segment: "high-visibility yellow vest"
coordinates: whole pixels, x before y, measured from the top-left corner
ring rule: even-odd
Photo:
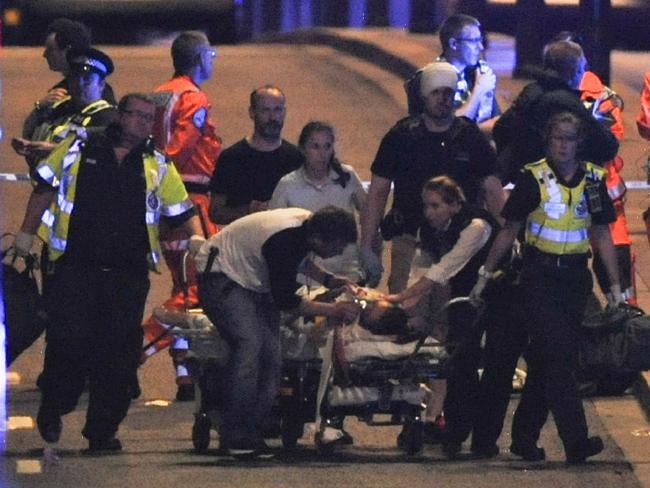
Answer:
[[[92,119],[93,115],[103,110],[114,107],[104,99],[99,99],[85,106],[79,113],[67,116],[61,120],[43,123],[35,129],[32,140],[54,142],[58,143],[65,139],[70,131],[78,127],[86,127]],[[69,102],[70,98],[68,97],[57,102],[52,106],[54,110],[65,103]]]
[[[49,209],[44,212],[37,234],[49,247],[49,259],[55,261],[63,255],[66,249],[70,220],[74,207],[77,180],[85,139],[73,132],[36,167],[36,172],[43,180],[56,189],[56,196]],[[145,219],[150,248],[147,258],[151,271],[160,272],[161,255],[158,225],[160,216],[174,217],[183,213],[194,207],[173,164],[160,152],[143,153],[143,166],[146,185],[145,200],[146,208]]]
[[[591,216],[585,192],[586,186],[590,184],[598,185],[605,175],[604,169],[589,162],[584,163],[585,175],[580,183],[574,188],[570,188],[560,183],[556,175],[545,158],[525,166],[534,176],[539,186],[541,199],[539,205],[528,217],[526,224],[525,240],[527,244],[535,247],[543,252],[561,255],[572,254],[583,254],[588,252],[590,247],[588,236],[588,230],[591,225]]]

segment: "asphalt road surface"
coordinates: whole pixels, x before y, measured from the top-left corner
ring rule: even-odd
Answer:
[[[64,431],[57,451],[60,458],[56,467],[44,463],[43,444],[31,422],[36,412],[38,395],[34,385],[42,363],[43,344],[39,341],[15,363],[9,394],[9,414],[14,418],[9,430],[5,455],[0,460],[0,487],[209,487],[216,486],[265,487],[365,487],[498,486],[642,487],[637,477],[648,469],[647,426],[633,397],[585,402],[592,433],[605,437],[606,451],[584,467],[567,467],[563,462],[563,455],[552,421],[545,428],[542,441],[550,461],[540,465],[517,461],[506,451],[509,444],[508,425],[500,441],[501,455],[490,461],[446,461],[438,446],[427,447],[421,455],[409,458],[395,447],[398,427],[369,427],[352,419],[346,423],[356,443],[330,458],[319,457],[308,434],[300,441],[297,452],[280,455],[271,462],[242,464],[218,455],[215,434],[208,454],[193,454],[191,439],[193,404],[171,402],[175,392],[171,362],[165,352],[154,357],[139,372],[144,394],[135,402],[119,433],[125,452],[115,456],[93,457],[83,452],[87,445],[80,435],[86,400],[83,396],[78,410],[64,418]],[[213,80],[203,86],[213,104],[212,115],[226,147],[251,132],[247,111],[249,91],[268,82],[282,87],[288,98],[288,113],[284,137],[294,142],[303,124],[316,118],[332,121],[338,128],[337,152],[343,161],[353,164],[364,180],[369,178],[369,166],[382,134],[406,112],[401,79],[377,66],[328,47],[277,45],[220,47]],[[0,148],[0,172],[25,172],[24,163],[10,151],[9,137],[20,132],[20,122],[38,96],[59,79],[48,70],[39,50],[23,48],[3,49],[0,60],[5,138]],[[131,91],[147,91],[171,75],[171,65],[166,47],[105,48],[114,59],[117,70],[109,80],[118,95]],[[28,184],[0,183],[1,230],[15,230],[20,222],[29,190]],[[389,34],[385,40],[420,64],[430,58],[431,39]],[[148,302],[148,310],[163,301],[169,289],[169,276],[152,276],[152,290]],[[513,95],[505,91],[498,95],[505,101]]]

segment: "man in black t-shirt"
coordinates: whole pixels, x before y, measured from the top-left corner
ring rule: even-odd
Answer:
[[[281,138],[281,134],[286,113],[286,99],[282,91],[276,87],[267,85],[252,91],[250,98],[249,116],[254,121],[254,131],[252,135],[243,139],[222,152],[210,184],[212,195],[210,217],[215,223],[223,225],[251,213],[267,209],[269,201],[278,182],[284,175],[293,171],[302,165],[303,156],[297,147]]]
[[[371,168],[372,176],[367,203],[362,222],[361,255],[369,286],[376,286],[380,280],[382,271],[379,259],[372,251],[371,243],[382,218],[390,188],[394,183],[393,202],[393,211],[403,217],[403,233],[392,238],[391,261],[391,274],[388,284],[391,293],[397,293],[406,287],[411,263],[415,251],[416,235],[423,221],[421,195],[422,185],[431,177],[444,174],[453,178],[461,187],[470,203],[484,203],[493,215],[498,216],[503,203],[503,193],[500,181],[494,176],[496,159],[493,149],[475,124],[466,117],[455,117],[453,100],[457,78],[456,69],[448,63],[438,62],[429,65],[422,71],[421,94],[425,104],[425,113],[400,120],[383,138]]]

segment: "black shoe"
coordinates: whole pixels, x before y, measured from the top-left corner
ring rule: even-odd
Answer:
[[[566,452],[566,462],[569,464],[581,464],[585,463],[587,458],[598,454],[603,451],[604,447],[602,439],[598,435],[587,439],[583,444]]]
[[[545,460],[545,449],[538,447],[534,444],[520,444],[513,442],[510,447],[510,452],[518,456],[527,461],[536,462]]]
[[[437,422],[425,422],[423,425],[423,443],[432,445],[436,444],[440,444],[444,442],[445,432],[445,428],[440,426]]]
[[[110,438],[93,438],[89,439],[89,446],[88,451],[94,453],[103,453],[118,452],[122,450],[122,445],[119,439],[112,437]]]
[[[249,460],[266,460],[274,458],[274,454],[267,444],[262,441],[254,445],[231,445],[227,447],[227,454],[238,460],[244,461]]]
[[[178,385],[176,396],[176,401],[183,402],[195,401],[195,395],[194,384],[182,384]]]
[[[62,424],[60,416],[55,416],[43,415],[39,412],[36,421],[39,433],[43,439],[48,443],[55,443],[59,441],[62,429]]]
[[[260,428],[259,429],[264,439],[274,439],[279,438],[282,434],[282,428],[279,420],[276,422],[272,422]]]
[[[488,459],[496,457],[500,452],[499,447],[495,444],[489,446],[476,446],[474,445],[470,448],[474,458],[479,459]]]
[[[447,458],[451,460],[456,459],[461,450],[461,443],[453,442],[447,442],[442,445],[443,452]]]

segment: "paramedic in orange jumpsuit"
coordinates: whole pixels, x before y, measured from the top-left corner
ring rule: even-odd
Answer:
[[[213,62],[216,55],[204,33],[197,31],[188,31],[180,34],[172,44],[171,53],[175,71],[174,77],[155,89],[158,105],[154,127],[154,139],[158,147],[163,148],[168,157],[173,160],[200,218],[205,238],[217,233],[217,227],[208,217],[209,199],[208,186],[221,150],[221,139],[217,136],[214,123],[209,115],[210,106],[206,95],[199,86],[211,78]],[[167,309],[180,309],[197,306],[196,273],[193,263],[188,260],[186,288],[182,274],[182,259],[187,246],[188,236],[181,231],[161,228],[161,242],[165,259],[172,275],[173,285],[171,297],[163,304]],[[182,363],[188,346],[185,340],[164,333],[167,326],[152,316],[144,325],[144,345],[143,359],[168,346],[176,368],[177,400],[192,400],[194,392],[190,376]]]
[[[610,224],[610,231],[617,255],[622,292],[626,302],[635,305],[637,302],[634,275],[634,254],[631,248],[632,243],[628,231],[624,207],[626,187],[621,175],[624,162],[619,155],[603,165],[607,171],[606,182],[608,193],[613,203],[616,214],[616,221]],[[624,129],[622,116],[623,102],[616,92],[605,86],[594,72],[586,71],[580,83],[581,98],[587,107],[592,109],[597,117],[602,118],[614,136],[620,141],[624,133]],[[599,284],[604,294],[609,298],[609,280],[599,257],[596,253],[594,260],[593,267]]]

